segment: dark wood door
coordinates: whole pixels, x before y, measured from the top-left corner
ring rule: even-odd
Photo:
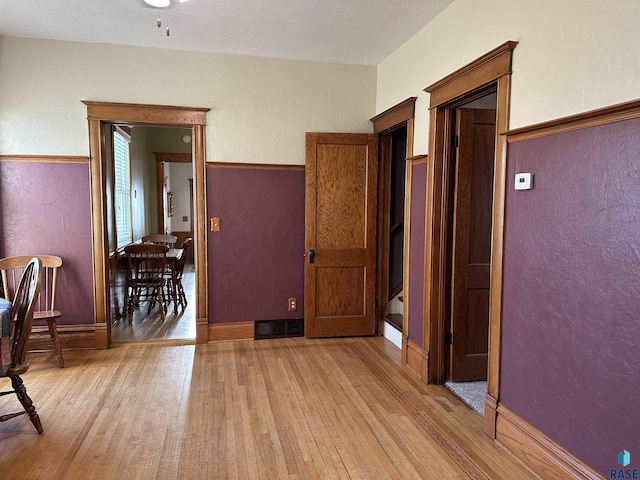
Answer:
[[[487,375],[491,244],[493,188],[495,145],[495,110],[471,109],[459,109],[457,119],[458,149],[457,147],[452,259],[451,380],[459,381],[486,380]]]
[[[375,334],[375,311],[374,307],[375,285],[377,167],[377,136],[367,134],[342,134],[306,133],[305,250],[305,331],[307,337],[326,337],[371,335]]]

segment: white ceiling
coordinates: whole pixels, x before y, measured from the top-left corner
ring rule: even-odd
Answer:
[[[377,65],[448,6],[454,0],[189,0],[183,3],[173,0],[168,12],[170,36],[166,37],[167,12],[146,5],[143,0],[0,0],[0,35],[142,46],[206,52],[227,53],[354,64]],[[162,28],[155,27],[158,13],[162,20]]]

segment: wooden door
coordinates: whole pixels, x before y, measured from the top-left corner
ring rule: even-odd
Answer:
[[[457,150],[453,234],[451,331],[452,335],[451,358],[451,380],[458,381],[486,380],[488,353],[489,301],[493,191],[495,144],[495,110],[469,109],[459,109],[457,119],[458,146]]]
[[[306,133],[305,247],[305,331],[307,337],[326,337],[371,335],[375,334],[375,310],[374,306],[375,286],[377,171],[378,160],[376,135],[364,134],[342,134]]]

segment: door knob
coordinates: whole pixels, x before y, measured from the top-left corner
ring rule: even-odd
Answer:
[[[309,252],[309,263],[314,263],[315,255],[315,251],[312,249],[310,249]]]

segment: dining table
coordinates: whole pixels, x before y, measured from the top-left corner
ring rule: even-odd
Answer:
[[[177,293],[175,288],[177,280],[177,272],[176,268],[180,259],[181,259],[185,251],[181,248],[168,248],[166,255],[166,264],[170,271],[171,279],[171,289],[167,292],[170,298],[170,301],[174,303],[174,312],[177,312]],[[116,318],[120,319],[125,317],[124,311],[121,311],[119,303],[116,298],[116,304],[114,305]],[[126,255],[123,250],[119,250],[116,255],[117,260],[121,258],[126,260]],[[138,241],[131,244],[139,244],[143,242]],[[125,289],[127,288],[125,284]]]
[[[6,376],[6,373],[11,364],[10,336],[11,334],[11,302],[3,298],[0,298],[0,321],[1,325],[0,336],[0,376]]]

